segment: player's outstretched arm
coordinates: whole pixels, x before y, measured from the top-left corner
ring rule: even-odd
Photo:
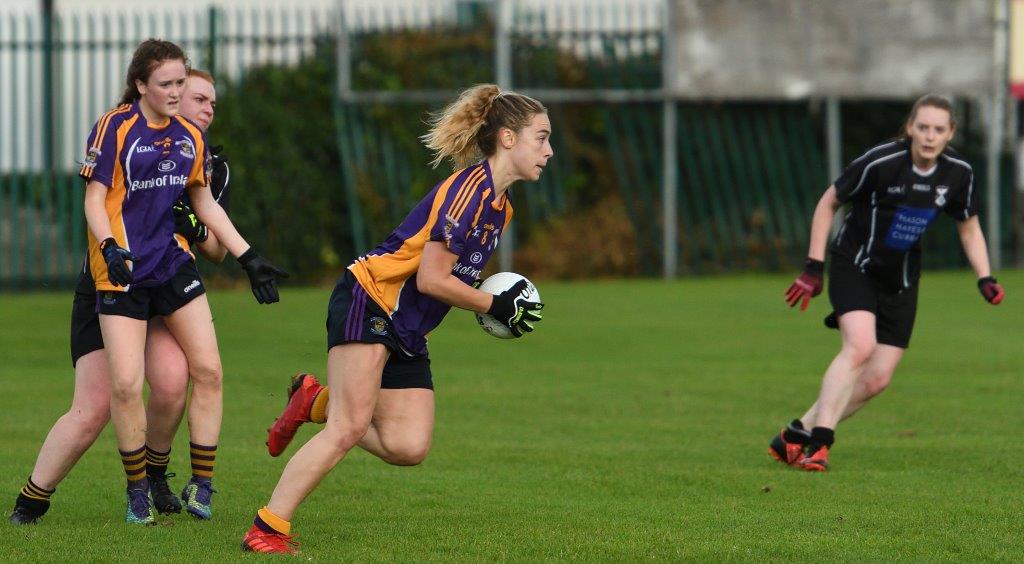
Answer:
[[[199,220],[206,224],[233,256],[235,256],[248,275],[253,293],[259,303],[265,304],[279,302],[277,279],[289,277],[288,273],[278,268],[256,252],[238,232],[224,211],[214,199],[208,186],[197,186],[189,189],[189,194],[195,212]]]
[[[239,233],[227,215],[213,197],[208,185],[189,188],[189,196],[192,202],[192,207],[198,219],[206,225],[208,229],[216,235],[220,243],[235,257],[241,256],[250,246],[247,242]]]
[[[985,238],[980,226],[979,217],[975,215],[965,220],[957,222],[957,230],[962,246],[970,264],[975,273],[978,280],[978,288],[982,295],[990,304],[997,305],[1003,300],[1005,293],[1002,287],[991,274],[990,265]]]

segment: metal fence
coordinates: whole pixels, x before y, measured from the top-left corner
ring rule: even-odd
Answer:
[[[828,120],[822,101],[739,102],[678,100],[661,87],[671,67],[671,1],[653,0],[548,3],[538,0],[391,2],[378,5],[365,2],[328,7],[223,10],[213,7],[155,12],[137,5],[119,13],[96,14],[70,8],[62,13],[0,16],[0,221],[0,287],[34,288],[72,280],[83,256],[86,236],[76,161],[92,122],[118,99],[130,53],[146,37],[163,37],[184,45],[196,66],[213,71],[225,88],[244,87],[250,68],[269,66],[291,67],[318,55],[331,57],[333,122],[340,164],[334,188],[345,202],[336,227],[348,231],[351,248],[337,250],[342,257],[365,249],[385,234],[440,173],[424,170],[425,151],[399,132],[422,130],[422,116],[474,82],[495,82],[538,97],[551,108],[556,156],[539,186],[517,190],[516,238],[503,240],[502,269],[515,268],[513,247],[525,252],[558,220],[578,221],[597,200],[616,200],[629,224],[628,249],[606,244],[604,250],[624,255],[624,266],[613,274],[667,275],[795,266],[806,249],[811,209],[830,178]],[[876,139],[852,140],[833,150],[845,160],[893,130],[889,122]],[[431,37],[465,38],[443,53],[430,52]],[[930,256],[930,266],[963,265],[958,252]],[[387,59],[380,50],[397,41],[408,47],[408,57]],[[423,76],[401,69],[423,64],[426,55],[439,72]],[[967,133],[980,140],[981,122],[968,120]],[[567,237],[579,237],[589,224],[564,231]],[[841,106],[848,111],[874,102],[852,101]],[[931,239],[948,239],[952,234],[934,228]],[[395,128],[396,115],[407,119],[410,127]],[[600,248],[576,247],[578,253],[601,252]],[[1004,217],[1015,207],[1007,200]]]

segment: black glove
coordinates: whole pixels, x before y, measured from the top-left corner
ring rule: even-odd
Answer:
[[[276,267],[250,247],[250,248],[237,259],[248,275],[253,293],[259,303],[264,304],[279,302],[279,297],[276,278],[288,278],[288,273]]]
[[[223,145],[210,146],[209,150],[211,154],[211,167],[214,171],[220,164],[228,161],[227,155],[223,153]]]
[[[107,265],[108,279],[114,286],[126,286],[133,282],[133,274],[126,261],[137,261],[138,257],[126,249],[120,247],[114,238],[110,237],[100,243],[100,249],[105,261]]]
[[[994,277],[988,276],[979,279],[977,283],[980,292],[985,299],[992,305],[998,305],[1003,299],[1005,295],[1004,290]]]
[[[494,296],[492,303],[487,313],[506,325],[515,337],[521,337],[524,333],[533,331],[532,321],[540,321],[542,317],[539,312],[543,309],[544,304],[540,302],[531,302],[526,300],[523,294],[528,284],[527,280],[521,280],[510,288]]]
[[[190,245],[197,242],[201,243],[208,239],[208,229],[206,225],[199,220],[192,208],[181,201],[177,201],[172,208],[175,225],[175,232],[179,233],[187,240]]]

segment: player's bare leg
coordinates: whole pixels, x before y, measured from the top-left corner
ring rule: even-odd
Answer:
[[[407,389],[381,389],[371,424],[359,444],[361,448],[377,456],[389,464],[407,466],[417,465],[425,459],[431,446],[435,407],[433,390],[422,388],[411,388]]]
[[[328,382],[332,390],[325,426],[296,452],[288,462],[266,507],[259,510],[256,521],[244,537],[242,545],[245,550],[261,552],[292,553],[296,550],[290,535],[290,521],[299,505],[327,474],[365,435],[371,423],[379,395],[381,376],[389,355],[387,348],[382,344],[346,343],[329,349],[327,368]]]
[[[328,417],[324,428],[299,449],[286,466],[267,506],[274,514],[289,521],[296,508],[324,477],[362,438],[370,424],[378,398],[381,374],[388,357],[388,350],[381,344],[348,343],[333,347],[329,352],[327,371],[332,395],[328,408]]]
[[[184,411],[189,380],[187,359],[179,345],[160,317],[150,319],[146,347],[146,377],[150,390],[147,406],[147,432],[146,437],[147,459],[147,475],[149,479],[153,503],[159,513],[179,513],[182,507],[179,498],[172,490],[167,479],[175,475],[166,472],[173,440],[181,421]]]
[[[861,367],[851,395],[841,416],[840,421],[846,420],[866,405],[870,400],[884,391],[890,383],[894,372],[906,349],[889,345],[878,344],[874,348],[869,358]],[[818,412],[819,402],[815,402],[801,419],[795,421],[775,438],[772,443],[772,455],[781,461],[796,465],[803,456],[799,453],[810,439],[810,433],[805,431],[818,425]]]
[[[75,384],[73,400],[69,410],[56,421],[43,443],[26,487],[33,490],[26,495],[25,488],[19,496],[10,519],[12,523],[23,524],[36,522],[49,508],[49,497],[85,452],[94,443],[110,417],[110,381],[107,366],[106,353],[101,349],[86,354],[79,358],[75,365]]]
[[[818,399],[802,420],[806,427],[812,427],[806,450],[807,455],[798,463],[803,469],[814,471],[823,471],[828,469],[828,453],[834,438],[834,430],[849,405],[867,362],[877,345],[875,334],[876,315],[867,311],[852,311],[839,316],[838,320],[842,341],[841,349],[825,373]]]
[[[128,495],[127,522],[137,524],[150,524],[154,523],[149,497],[149,487],[145,469],[145,447],[146,417],[142,391],[144,377],[147,322],[123,316],[100,314],[99,321],[103,337],[110,376],[111,387],[110,408],[118,446],[128,481],[127,491]]]
[[[215,331],[207,297],[203,293],[165,318],[165,323],[186,356],[193,389],[188,411],[188,419],[190,435],[190,456],[192,460],[192,477],[182,493],[182,500],[190,514],[201,519],[209,519],[212,515],[211,499],[214,492],[212,485],[213,469],[222,421],[223,374]]]
[[[870,357],[863,367],[860,377],[855,385],[854,392],[843,413],[840,420],[844,420],[852,416],[876,396],[882,393],[889,385],[895,370],[902,358],[905,349],[890,345],[878,344],[874,349]]]

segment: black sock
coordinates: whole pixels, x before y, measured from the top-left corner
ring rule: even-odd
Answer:
[[[794,419],[783,431],[783,438],[786,442],[798,444],[807,444],[811,438],[811,434],[803,426],[802,422],[798,419]]]
[[[50,498],[56,489],[46,490],[35,484],[30,477],[25,485],[19,493],[16,502],[16,506],[27,512],[36,516],[41,516],[46,513],[50,505]]]
[[[823,446],[830,447],[834,444],[834,430],[826,427],[814,427],[811,432],[810,440],[809,442],[812,446],[812,450],[817,450],[817,447]]]

